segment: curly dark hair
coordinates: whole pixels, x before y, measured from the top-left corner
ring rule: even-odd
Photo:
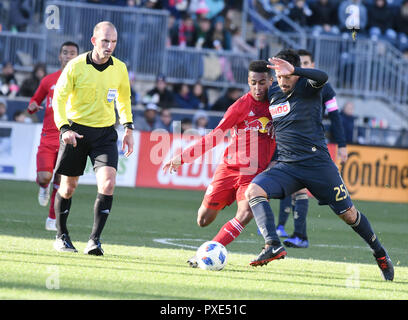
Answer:
[[[286,61],[290,63],[295,67],[300,67],[301,65],[300,57],[299,56],[297,52],[291,49],[284,49],[286,50],[281,50],[275,57]]]
[[[267,61],[263,60],[253,60],[255,61],[251,61],[249,65],[248,70],[249,71],[261,73],[266,73],[269,75],[271,75],[271,69],[267,67],[268,63]]]

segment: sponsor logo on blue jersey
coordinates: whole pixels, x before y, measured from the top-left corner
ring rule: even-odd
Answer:
[[[271,115],[273,119],[287,115],[290,111],[291,110],[290,105],[288,101],[286,101],[286,102],[275,105],[270,105],[269,110]]]

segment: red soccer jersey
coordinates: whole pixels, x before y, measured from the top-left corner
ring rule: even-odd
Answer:
[[[46,76],[41,80],[40,84],[35,93],[33,97],[31,98],[30,103],[34,101],[39,105],[40,105],[46,97],[46,105],[43,123],[42,133],[42,137],[46,137],[52,139],[57,139],[57,144],[59,137],[59,131],[56,126],[54,120],[54,114],[52,106],[52,100],[54,92],[54,88],[57,81],[62,71],[60,70]]]
[[[222,141],[227,132],[231,129],[231,141],[224,153],[223,161],[229,168],[244,169],[251,169],[249,170],[243,170],[249,174],[255,174],[267,167],[271,160],[276,147],[268,101],[260,102],[255,100],[250,93],[247,93],[230,106],[224,115],[217,127],[194,144],[182,152],[182,162],[192,162],[199,157],[214,147],[218,143]]]

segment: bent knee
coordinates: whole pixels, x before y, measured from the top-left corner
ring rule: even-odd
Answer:
[[[214,210],[203,207],[200,207],[197,217],[197,222],[198,226],[203,227],[205,227],[209,225],[215,218],[218,212],[217,210]]]
[[[247,200],[249,200],[253,198],[261,196],[263,197],[267,197],[267,195],[265,191],[258,185],[254,183],[250,183],[246,191],[245,192],[245,196]]]
[[[353,225],[356,222],[358,215],[357,209],[353,206],[352,207],[347,210],[347,211],[340,215],[339,216],[345,223],[349,225]]]

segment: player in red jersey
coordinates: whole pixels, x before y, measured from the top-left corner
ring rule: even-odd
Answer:
[[[245,198],[245,192],[252,179],[269,165],[275,150],[275,141],[273,135],[272,123],[267,95],[268,89],[272,82],[272,77],[266,61],[258,60],[251,62],[248,69],[248,84],[251,90],[229,107],[217,127],[208,134],[186,149],[181,154],[174,157],[164,165],[163,170],[171,173],[175,171],[185,162],[190,163],[221,142],[228,131],[232,129],[232,139],[224,154],[223,162],[218,165],[212,181],[208,187],[201,205],[198,211],[197,223],[201,227],[209,225],[223,208],[230,205],[236,200],[238,208],[235,217],[226,223],[212,240],[219,242],[225,246],[234,240],[243,230],[253,217],[248,202]],[[187,262],[193,267],[198,267],[194,256]]]
[[[47,206],[50,199],[49,190],[50,192],[50,185],[58,153],[59,145],[59,131],[54,122],[54,114],[52,106],[52,101],[55,85],[62,71],[68,62],[79,54],[79,48],[76,43],[68,41],[62,44],[60,48],[59,57],[61,68],[57,71],[44,77],[41,81],[39,86],[30,101],[27,109],[30,114],[34,113],[42,109],[41,103],[46,99],[46,104],[40,143],[37,153],[37,174],[36,181],[40,188],[38,196],[38,201],[41,206]],[[58,189],[60,181],[60,176],[56,174],[53,181],[53,189],[51,197],[51,201],[48,215],[45,226],[46,230],[56,230],[55,224],[54,201],[55,195]]]

